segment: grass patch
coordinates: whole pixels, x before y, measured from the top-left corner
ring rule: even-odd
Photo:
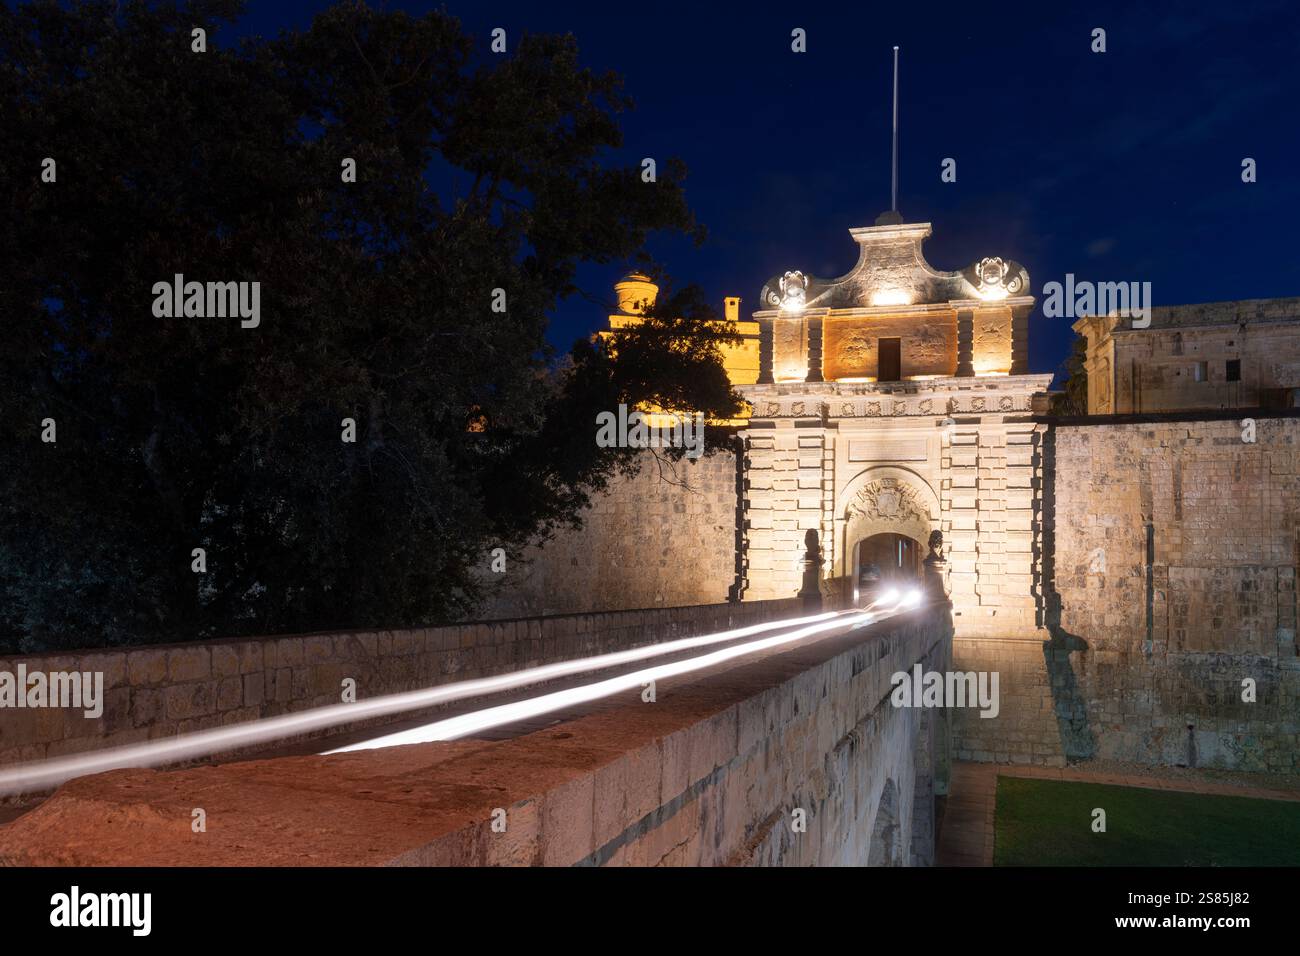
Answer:
[[[996,794],[994,866],[1300,866],[1300,802],[1189,793],[1098,784],[1006,777],[999,776]],[[1106,833],[1093,833],[1093,808],[1105,810]]]

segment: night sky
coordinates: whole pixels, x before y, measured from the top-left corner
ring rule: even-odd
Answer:
[[[1294,236],[1300,217],[1300,9],[1290,2],[1087,5],[976,3],[561,3],[450,0],[446,4],[389,3],[415,13],[441,5],[488,45],[491,29],[505,27],[512,46],[523,32],[572,32],[587,67],[621,73],[637,108],[622,118],[626,146],[613,159],[636,166],[643,156],[678,156],[688,164],[687,199],[710,234],[702,248],[680,239],[657,239],[649,248],[679,283],[698,282],[720,308],[723,295],[741,295],[743,315],[755,310],[761,284],[772,274],[795,268],[827,279],[845,273],[857,259],[847,229],[870,224],[889,203],[891,46],[901,45],[899,209],[906,220],[933,223],[925,254],[935,268],[952,271],[990,254],[1025,264],[1040,304],[1031,319],[1031,371],[1055,371],[1069,349],[1071,320],[1042,317],[1042,286],[1067,274],[1095,281],[1151,281],[1154,305],[1300,295],[1300,261]],[[239,33],[273,35],[284,27],[305,27],[326,2],[253,2]],[[602,308],[575,295],[553,317],[550,338],[560,348],[604,324]],[[579,273],[585,291],[608,302],[621,269],[601,265]],[[791,30],[807,30],[808,53],[791,53]],[[957,183],[939,181],[943,158],[957,159]],[[1241,182],[1244,157],[1258,161],[1258,182]],[[1094,27],[1106,29],[1107,53],[1090,51]]]

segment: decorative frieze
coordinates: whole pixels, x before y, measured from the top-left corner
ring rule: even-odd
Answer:
[[[795,388],[789,385],[743,387],[739,389],[752,406],[754,419],[809,418],[847,419],[969,415],[974,414],[1028,414],[1032,412],[1032,396],[1046,389],[1050,376],[1026,376],[1018,378],[974,379],[980,384],[956,386],[937,383],[917,383],[900,386],[849,385],[832,383]]]

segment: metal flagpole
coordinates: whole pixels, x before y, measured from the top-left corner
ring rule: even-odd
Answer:
[[[891,211],[897,212],[898,151],[898,57],[899,47],[894,45],[893,110],[892,172],[891,189]]]

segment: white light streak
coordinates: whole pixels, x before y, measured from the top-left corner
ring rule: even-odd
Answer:
[[[201,732],[0,769],[0,796],[44,791],[79,776],[125,768],[141,768],[182,762],[276,741],[340,725],[434,706],[681,651],[742,638],[768,631],[827,621],[850,612],[826,612],[814,615],[772,622],[526,669],[497,676],[461,682],[237,724]]]
[[[419,743],[450,740],[603,698],[632,688],[640,689],[651,682],[715,666],[738,657],[798,641],[818,633],[869,622],[875,618],[869,611],[858,613],[805,627],[792,632],[755,640],[685,660],[643,669],[582,686],[558,691],[525,700],[491,707],[375,738],[326,752],[331,754]]]

